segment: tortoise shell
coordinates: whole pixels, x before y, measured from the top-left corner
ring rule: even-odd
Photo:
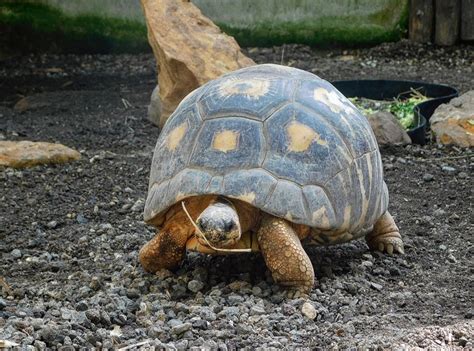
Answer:
[[[157,141],[152,163],[148,195],[144,215],[146,221],[157,226],[162,224],[167,210],[173,205],[189,197],[207,194],[216,194],[244,201],[263,211],[299,224],[304,224],[323,232],[354,233],[373,226],[374,222],[387,210],[388,194],[383,178],[381,158],[376,140],[367,119],[336,89],[328,82],[308,72],[293,68],[271,64],[264,64],[241,69],[209,82],[191,93],[182,101],[165,125]]]

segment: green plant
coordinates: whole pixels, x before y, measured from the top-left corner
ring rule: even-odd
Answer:
[[[397,97],[390,101],[373,100],[359,97],[348,98],[364,115],[369,115],[379,111],[384,111],[392,113],[397,119],[403,127],[403,128],[407,130],[415,127],[415,122],[414,107],[418,104],[429,99],[417,90],[412,89],[408,98]]]

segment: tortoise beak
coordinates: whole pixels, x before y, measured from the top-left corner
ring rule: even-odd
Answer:
[[[241,238],[241,231],[239,223],[229,218],[215,218],[204,216],[200,216],[197,221],[197,226],[210,244],[215,247],[220,248],[226,248],[235,244]],[[207,245],[204,239],[200,237],[197,238],[202,245]]]
[[[213,202],[201,213],[196,222],[199,229],[205,238],[198,238],[201,244],[210,246],[216,248],[226,248],[235,244],[241,238],[241,230],[239,217],[235,208],[232,202],[224,198],[218,198]]]

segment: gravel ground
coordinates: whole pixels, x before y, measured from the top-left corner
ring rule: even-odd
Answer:
[[[178,272],[153,275],[143,272],[137,261],[138,250],[153,234],[153,229],[142,222],[142,213],[153,149],[159,131],[146,120],[146,106],[155,83],[155,64],[152,55],[88,56],[58,56],[46,55],[16,58],[0,63],[0,139],[15,140],[25,139],[59,142],[80,150],[83,159],[74,163],[58,166],[43,166],[25,170],[0,169],[0,239],[2,258],[0,262],[0,338],[21,344],[24,349],[134,348],[167,347],[174,350],[201,347],[227,349],[244,348],[341,348],[474,347],[473,211],[472,200],[474,158],[472,150],[440,147],[435,145],[386,148],[382,150],[386,180],[391,194],[390,208],[404,236],[407,254],[393,257],[369,252],[363,240],[338,246],[308,249],[318,282],[309,297],[290,299],[272,281],[259,254],[216,257],[190,253]],[[401,42],[363,50],[318,52],[302,46],[289,46],[266,49],[250,48],[245,51],[259,63],[270,62],[283,63],[309,70],[326,79],[377,78],[415,79],[454,85],[463,92],[473,88],[473,46],[444,49]],[[21,113],[13,110],[14,104],[25,95],[31,97],[29,109]]]

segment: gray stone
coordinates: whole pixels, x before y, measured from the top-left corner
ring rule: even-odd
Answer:
[[[174,327],[182,324],[184,323],[180,320],[176,319],[170,319],[167,324],[171,327]]]
[[[84,224],[88,223],[88,221],[82,213],[78,213],[80,214],[77,214],[76,219],[79,224]]]
[[[377,141],[379,145],[401,145],[410,144],[411,140],[409,136],[402,126],[393,114],[389,112],[384,111],[380,111],[367,116],[367,117],[374,133]]]
[[[22,257],[22,253],[19,249],[15,249],[10,252],[11,256],[17,259],[21,258]]]
[[[176,343],[176,345],[175,345],[178,350],[186,350],[188,349],[189,341],[190,340],[183,339]]]
[[[313,320],[316,318],[317,314],[317,312],[315,308],[311,303],[307,302],[305,302],[302,306],[301,311],[303,315],[309,319]]]
[[[39,334],[42,340],[46,342],[47,344],[51,344],[52,343],[58,338],[58,339],[62,337],[61,331],[59,331],[57,326],[46,325],[40,330]]]
[[[365,267],[373,267],[373,262],[364,260],[364,261],[361,262],[361,265]]]
[[[67,308],[64,308],[64,307],[60,309],[61,314],[61,318],[65,320],[71,320],[73,311],[72,311]]]
[[[79,311],[86,311],[88,309],[88,305],[85,301],[81,301],[76,304],[76,310]]]
[[[233,307],[224,307],[222,311],[218,313],[219,317],[224,316],[228,318],[232,317],[233,316],[238,316],[241,312],[239,308],[240,307],[236,307],[232,306]]]
[[[208,307],[203,307],[199,313],[202,319],[206,320],[211,322],[216,320],[217,318],[216,314]]]
[[[266,312],[263,306],[256,305],[252,307],[250,311],[250,315],[258,315],[265,314]]]
[[[469,308],[466,312],[464,316],[467,319],[472,319],[474,316],[474,308]]]
[[[131,206],[130,210],[133,212],[142,212],[144,208],[145,203],[143,199],[139,199]]]
[[[39,350],[46,350],[46,348],[47,346],[45,342],[39,340],[35,340],[33,344],[36,349]]]
[[[228,302],[232,305],[235,305],[243,302],[244,300],[244,298],[242,296],[233,294],[227,297]]]
[[[188,322],[186,323],[184,323],[176,325],[171,328],[171,333],[177,335],[182,334],[192,328],[192,324]]]
[[[48,222],[46,226],[51,229],[53,229],[57,227],[58,223],[58,222],[54,220],[49,222]]]
[[[188,284],[188,289],[193,292],[196,293],[201,290],[203,289],[204,285],[201,281],[195,280],[191,280]]]
[[[433,175],[429,173],[425,173],[423,176],[423,180],[426,182],[429,182],[434,180],[434,176]]]
[[[84,312],[87,318],[90,322],[94,324],[98,324],[101,322],[101,318],[100,313],[98,310],[94,309],[90,309]]]
[[[381,291],[383,288],[383,286],[379,284],[374,282],[370,282],[370,286],[375,289],[379,291]]]
[[[449,166],[442,166],[442,170],[447,173],[455,173],[456,171],[457,170],[453,167]]]

